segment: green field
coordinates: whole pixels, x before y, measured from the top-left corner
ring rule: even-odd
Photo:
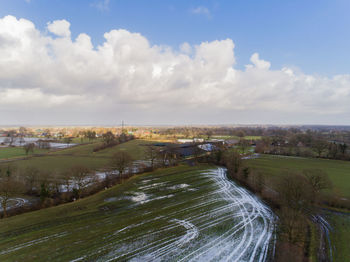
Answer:
[[[0,147],[0,160],[3,159],[7,159],[19,157],[23,157],[27,156],[23,147]],[[48,151],[47,149],[43,149],[35,148],[34,150],[34,154],[40,154],[47,153]],[[28,156],[32,155],[31,151],[28,155]]]
[[[338,262],[346,261],[350,261],[350,251],[349,247],[350,239],[350,213],[330,213],[327,215],[327,219],[331,226],[332,230],[330,234],[332,246],[336,247],[333,251],[333,261],[340,261]]]
[[[233,260],[242,257],[257,261],[266,256],[274,227],[273,213],[248,192],[243,190],[226,178],[224,169],[204,164],[195,167],[181,166],[158,170],[154,172],[135,176],[123,184],[115,186],[89,197],[70,203],[0,220],[0,261],[127,261],[133,259],[137,261],[178,261],[182,258],[188,262],[192,257],[204,262],[208,258]]]
[[[350,162],[348,161],[331,160],[323,159],[310,158],[288,157],[282,156],[264,155],[260,155],[262,156],[256,159],[246,160],[247,165],[253,169],[257,170],[263,174],[267,176],[272,176],[272,179],[280,176],[286,173],[290,170],[300,171],[304,169],[320,169],[326,172],[333,184],[333,192],[342,196],[350,199]]]
[[[50,172],[55,171],[64,171],[76,165],[82,165],[92,169],[100,169],[105,168],[114,152],[121,151],[127,151],[136,160],[145,158],[145,144],[149,144],[151,142],[144,140],[132,140],[125,143],[93,153],[93,148],[97,146],[100,142],[85,145],[81,145],[48,153],[46,156],[34,157],[24,160],[13,161],[9,164],[20,168],[31,167],[37,167],[38,169]],[[6,166],[10,163],[2,163],[0,166]]]
[[[84,156],[90,156],[107,157],[111,157],[115,152],[120,151],[125,151],[129,153],[134,159],[144,159],[145,147],[142,145],[151,144],[152,142],[144,140],[135,139],[119,145],[96,152],[92,152],[94,148],[102,144],[102,142],[97,142],[89,144],[83,145],[78,146],[62,150],[53,153],[51,154],[58,155],[63,155]]]

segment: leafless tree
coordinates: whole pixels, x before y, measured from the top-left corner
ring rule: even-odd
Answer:
[[[84,166],[75,166],[70,169],[70,170],[74,183],[74,187],[77,192],[78,199],[79,198],[80,198],[83,191],[86,187],[88,185],[92,182],[91,181],[89,178],[90,174],[90,170]]]
[[[27,193],[31,194],[34,193],[34,188],[37,187],[37,183],[39,179],[40,171],[35,167],[28,166],[30,167],[26,167],[22,172],[23,172],[23,176],[25,181],[25,185]],[[35,189],[38,190],[38,188]]]
[[[321,191],[326,189],[330,189],[332,187],[332,183],[329,178],[327,174],[327,173],[322,170],[318,169],[307,169],[303,170],[303,172],[304,175],[307,179],[312,188],[315,193],[319,193]]]
[[[299,212],[304,212],[309,210],[311,205],[314,200],[314,193],[312,187],[306,177],[298,173],[294,173],[290,172],[290,173],[284,175],[281,179],[277,188],[280,196],[280,200],[282,201],[283,205],[296,210]]]
[[[118,170],[120,177],[122,177],[126,168],[130,166],[132,162],[133,159],[132,158],[128,153],[123,151],[119,151],[114,154],[113,155],[110,162],[110,167],[114,169]]]
[[[227,168],[229,174],[233,177],[237,176],[241,170],[242,166],[242,161],[240,155],[237,151],[230,151],[225,154],[224,161]]]
[[[241,138],[238,145],[239,145],[239,147],[241,150],[243,154],[245,154],[250,146],[250,144],[248,140]]]
[[[207,140],[208,140],[212,137],[213,133],[213,131],[209,129],[206,131]]]
[[[318,155],[318,157],[321,157],[322,153],[328,148],[328,143],[326,141],[319,139],[315,140],[314,140],[312,144],[312,148],[315,150]]]
[[[114,134],[110,131],[107,132],[102,135],[102,138],[105,144],[108,145],[112,144],[115,140],[116,138]]]
[[[16,196],[21,193],[22,193],[23,189],[23,185],[15,176],[14,172],[15,170],[11,167],[7,167],[7,168],[0,171],[0,196],[1,204],[3,211],[4,217],[7,217],[8,204],[11,198]]]
[[[33,153],[34,152],[35,144],[33,143],[28,143],[23,146],[23,147],[25,151],[25,152],[27,156],[29,152]]]
[[[158,156],[159,155],[158,152],[159,151],[157,147],[152,145],[148,146],[147,145],[145,152],[146,159],[151,161],[151,167],[153,170],[154,166],[154,163]]]
[[[73,183],[72,178],[72,172],[68,171],[70,170],[66,170],[62,172],[61,173],[62,182],[66,189],[66,192],[69,193],[71,189],[72,181]]]

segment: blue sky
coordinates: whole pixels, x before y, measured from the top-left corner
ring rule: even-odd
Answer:
[[[263,0],[192,1],[174,0],[170,1],[162,0],[112,0],[108,1],[88,0],[29,0],[0,0],[0,17],[11,14],[19,18],[25,18],[34,22],[37,28],[44,29],[47,22],[59,19],[67,19],[70,23],[73,38],[83,31],[90,35],[94,44],[100,44],[103,40],[103,34],[109,30],[122,28],[132,32],[138,32],[145,36],[153,44],[167,45],[177,48],[182,43],[198,44],[205,41],[220,40],[228,38],[234,40],[237,63],[239,68],[247,64],[252,53],[258,52],[262,58],[269,60],[274,68],[280,68],[284,66],[291,66],[298,67],[306,73],[330,76],[332,75],[349,73],[350,65],[350,18],[348,14],[350,10],[350,1],[344,0]]]

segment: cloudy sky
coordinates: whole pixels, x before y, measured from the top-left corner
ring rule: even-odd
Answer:
[[[350,2],[345,0],[285,1],[270,0],[204,1],[189,1],[81,0],[77,1],[61,0],[0,0],[0,125],[33,125],[37,124],[78,125],[84,124],[101,125],[116,125],[122,120],[130,124],[330,124],[350,125],[350,18],[347,14],[350,10]]]

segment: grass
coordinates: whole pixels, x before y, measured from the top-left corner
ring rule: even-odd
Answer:
[[[180,166],[133,177],[127,182],[81,200],[75,202],[62,205],[0,220],[0,261],[66,261],[85,256],[85,260],[90,261],[105,255],[123,253],[127,245],[133,249],[142,247],[142,243],[136,239],[141,234],[147,234],[156,227],[168,226],[169,221],[160,218],[171,212],[182,212],[190,205],[195,206],[201,202],[195,198],[206,196],[213,188],[210,179],[199,176],[200,172],[211,167],[207,165],[192,167]],[[140,186],[152,183],[151,180],[159,184],[166,183],[168,187],[162,187],[150,188],[147,194],[158,196],[166,196],[173,194],[172,198],[154,200],[144,204],[136,205],[124,197],[138,191]],[[176,189],[170,189],[170,187],[181,183],[186,183],[191,187],[198,189],[193,191]],[[167,232],[175,237],[184,235],[184,228],[179,228]],[[150,222],[136,228],[131,227],[127,229],[128,226],[143,223],[145,220]],[[199,208],[196,212],[203,212]],[[151,222],[155,218],[158,222]],[[205,211],[209,208],[215,208],[210,206]]]
[[[146,140],[141,140],[135,139],[137,140],[132,140],[126,143],[121,144],[117,146],[109,148],[96,152],[95,155],[98,156],[110,157],[115,153],[119,151],[124,151],[130,154],[134,159],[135,160],[141,159],[145,159],[146,155],[145,154],[146,147],[144,146],[146,145],[154,143],[154,142]]]
[[[350,213],[345,214],[339,213],[330,213],[327,218],[331,225],[333,229],[330,235],[332,244],[335,248],[333,252],[333,261],[337,262],[350,261],[350,251],[349,247],[350,239]]]
[[[261,157],[256,159],[246,160],[247,165],[252,168],[260,172],[266,176],[272,177],[272,179],[280,176],[287,173],[289,170],[294,171],[301,171],[304,169],[320,169],[326,172],[330,179],[333,184],[333,193],[339,194],[339,195],[350,199],[350,162],[348,161],[331,160],[323,159],[309,158],[287,157],[282,156],[262,155]]]
[[[62,150],[58,151],[52,154],[59,155],[63,155],[84,156],[92,156],[111,157],[115,152],[120,151],[126,151],[136,159],[142,159],[145,157],[144,153],[146,148],[142,145],[153,143],[151,141],[135,139],[119,145],[96,152],[92,150],[103,142],[95,142],[90,144],[82,145]]]
[[[51,173],[54,171],[58,171],[58,172],[62,171],[67,170],[73,166],[80,165],[86,166],[87,168],[94,169],[98,169],[104,167],[108,163],[109,159],[105,158],[88,157],[80,156],[67,156],[63,155],[59,156],[55,155],[50,156],[35,157],[25,160],[16,161],[11,163],[11,165],[14,165],[20,169],[28,167],[35,167],[40,170],[45,171]],[[8,166],[8,163],[4,164]]]
[[[48,172],[56,171],[60,172],[69,169],[73,166],[78,165],[82,165],[94,170],[104,168],[108,163],[111,156],[118,151],[126,151],[136,160],[141,160],[145,158],[145,144],[149,144],[150,142],[146,140],[132,140],[125,143],[93,153],[93,148],[97,146],[100,142],[93,143],[91,144],[81,145],[49,153],[46,155],[38,157],[33,157],[28,159],[12,161],[10,164],[16,166],[21,169],[28,167],[36,167],[40,170]],[[2,163],[0,167],[9,165],[9,163]]]
[[[97,146],[103,143],[101,142],[93,142],[93,143],[75,146],[70,148],[59,150],[55,152],[51,153],[54,155],[72,155],[89,156],[93,155],[93,149]]]
[[[23,147],[0,147],[0,159],[9,159],[19,157],[23,157],[27,156]],[[35,148],[34,150],[34,154],[40,154],[47,153],[48,151],[47,149],[43,149]],[[28,156],[32,155],[32,153],[29,153]]]

